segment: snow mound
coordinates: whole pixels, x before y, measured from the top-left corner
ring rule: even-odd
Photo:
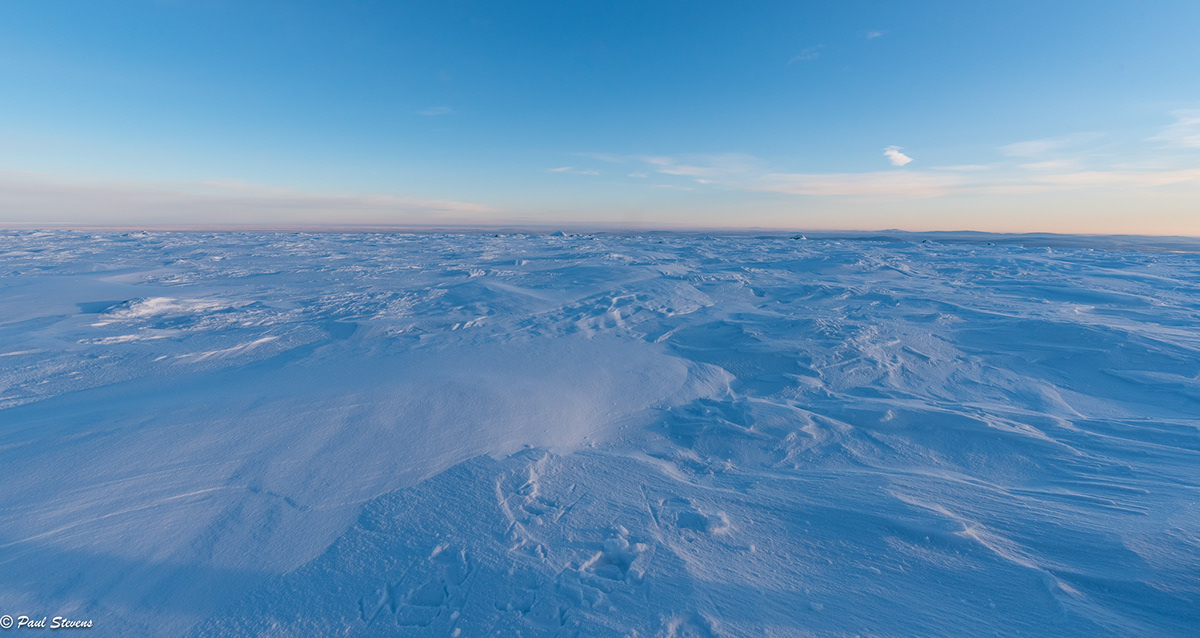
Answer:
[[[888,238],[782,237],[268,234],[13,232],[0,239],[0,613],[92,619],[94,636],[531,635],[627,636],[906,635],[1188,636],[1200,622],[1200,274],[1197,252],[1095,250],[1079,237],[1049,247],[904,235]]]

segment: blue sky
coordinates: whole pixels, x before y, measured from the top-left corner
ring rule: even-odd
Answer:
[[[0,2],[0,222],[12,224],[432,224],[577,223],[716,227],[957,229],[1200,235],[1200,2],[478,2],[39,2]]]

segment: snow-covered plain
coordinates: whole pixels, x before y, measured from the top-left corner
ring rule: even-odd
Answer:
[[[92,619],[94,636],[552,635],[635,636],[1166,636],[1200,635],[1200,256],[1187,252],[1093,249],[1087,237],[1030,245],[909,236],[862,238],[432,234],[102,233],[0,232],[0,614]]]

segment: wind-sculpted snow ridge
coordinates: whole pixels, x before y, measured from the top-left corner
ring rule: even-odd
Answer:
[[[839,238],[435,234],[91,233],[0,233],[0,614],[92,619],[94,636],[561,636],[1195,636],[1200,622],[1200,258],[1195,253],[1093,250],[1082,237],[1058,246],[939,242],[937,237]]]

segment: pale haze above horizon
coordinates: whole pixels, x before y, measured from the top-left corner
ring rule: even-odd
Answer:
[[[1200,2],[1130,2],[542,2],[76,2],[46,1],[0,3],[0,226],[12,228],[78,226],[531,225],[862,230],[956,230],[1200,236]]]

